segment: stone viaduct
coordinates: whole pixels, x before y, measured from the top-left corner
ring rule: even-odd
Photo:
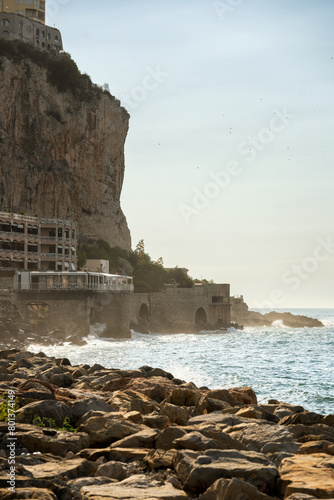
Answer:
[[[131,336],[131,329],[141,332],[168,333],[192,333],[203,330],[213,330],[230,327],[230,286],[226,284],[196,286],[192,289],[168,288],[163,292],[157,293],[118,293],[70,290],[48,291],[17,291],[13,293],[11,300],[18,308],[23,318],[34,324],[36,327],[44,325],[50,330],[56,328],[63,329],[68,332],[86,336],[90,330],[90,326],[97,323],[106,324],[105,337],[126,338]]]

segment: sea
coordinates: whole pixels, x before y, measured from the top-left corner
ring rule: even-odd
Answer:
[[[308,410],[326,415],[334,412],[334,309],[282,309],[277,312],[286,312],[320,319],[325,326],[320,328],[287,328],[279,321],[268,327],[258,327],[246,328],[242,331],[231,328],[226,331],[203,332],[195,334],[141,334],[133,331],[131,339],[109,339],[98,337],[103,334],[103,325],[94,325],[89,336],[85,338],[87,345],[80,347],[66,344],[59,346],[46,347],[39,345],[30,345],[29,350],[35,352],[44,351],[48,356],[67,357],[73,365],[84,364],[92,365],[98,363],[107,368],[128,369],[136,369],[145,365],[161,368],[188,382],[192,381],[199,387],[207,387],[211,389],[251,386],[256,393],[259,403],[267,403],[269,399],[274,399],[303,407]],[[255,309],[263,314],[270,310]]]

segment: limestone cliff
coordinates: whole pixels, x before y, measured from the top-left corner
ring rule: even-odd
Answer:
[[[130,234],[125,217],[119,204],[124,175],[124,145],[128,129],[129,116],[127,112],[114,97],[91,84],[89,77],[80,75],[80,85],[86,88],[71,88],[66,81],[68,67],[72,71],[75,64],[65,54],[58,59],[44,56],[40,62],[28,57],[8,57],[0,46],[0,210],[24,211],[28,214],[44,217],[55,217],[77,220],[79,227],[80,235],[94,235],[107,241],[112,246],[116,245],[129,249],[131,245]],[[53,82],[50,67],[57,70],[57,80]]]

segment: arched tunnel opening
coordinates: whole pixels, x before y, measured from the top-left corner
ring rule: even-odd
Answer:
[[[195,315],[195,325],[199,328],[201,328],[207,325],[208,321],[206,310],[202,307],[198,308]]]
[[[141,324],[147,324],[149,320],[150,312],[149,314],[149,309],[147,305],[148,304],[143,303],[140,308],[139,313],[139,319]]]

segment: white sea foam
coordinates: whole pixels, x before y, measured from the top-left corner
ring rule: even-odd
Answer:
[[[182,380],[192,381],[198,386],[207,386],[211,388],[223,388],[239,386],[252,386],[261,401],[273,398],[293,404],[300,404],[307,409],[323,413],[333,413],[334,405],[333,371],[332,353],[334,349],[334,310],[313,310],[312,316],[317,317],[325,324],[325,328],[292,329],[284,327],[276,322],[275,326],[246,328],[242,331],[231,328],[225,332],[212,332],[199,334],[174,334],[168,335],[132,333],[132,339],[107,339],[98,337],[98,333],[103,333],[104,325],[96,326],[86,340],[88,345],[80,346],[65,345],[48,347],[33,345],[28,349],[34,352],[44,351],[49,356],[68,357],[72,364],[90,364],[99,363],[108,368],[121,368],[134,369],[144,365],[163,368]],[[297,313],[311,316],[306,309]]]

